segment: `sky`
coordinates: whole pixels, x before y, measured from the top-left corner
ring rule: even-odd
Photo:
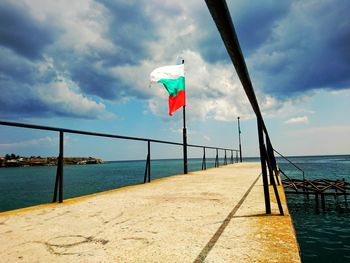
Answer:
[[[259,156],[256,119],[204,1],[146,0],[77,0],[73,1],[21,0],[16,1],[0,0],[0,120],[19,122],[98,132],[182,142],[182,110],[169,117],[167,105],[168,94],[162,85],[149,85],[149,73],[157,67],[177,64],[184,58],[186,79],[188,143],[238,149],[237,116],[241,122],[243,156]],[[286,155],[350,154],[350,73],[350,0],[321,0],[298,1],[261,0],[257,1],[231,0],[227,2],[238,36],[248,69],[274,148]],[[146,143],[65,134],[65,156],[94,156],[109,160],[146,159]],[[0,126],[0,156],[11,153],[28,156],[35,155],[47,156],[58,155],[58,133]],[[183,151],[180,147],[152,144],[152,158],[180,158]],[[201,157],[201,151],[189,149],[189,158]]]

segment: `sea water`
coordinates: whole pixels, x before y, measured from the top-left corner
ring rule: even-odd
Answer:
[[[103,164],[85,165],[64,165],[64,199],[86,195],[131,185],[140,184],[144,182],[145,166],[146,164],[144,160],[139,161],[125,161],[107,162]],[[32,167],[0,168],[0,212],[30,206],[51,202],[53,198],[57,166],[34,166]],[[155,179],[183,173],[183,164],[182,160],[174,159],[176,160],[151,160],[151,179]],[[202,159],[190,159],[188,163],[188,171],[201,170]],[[207,159],[207,168],[214,166],[214,159]],[[223,165],[223,159],[219,162]]]
[[[287,202],[293,221],[301,251],[301,255],[303,263],[320,262],[350,262],[350,201],[348,207],[341,196],[338,201],[327,197],[325,211],[316,211],[313,196],[307,199],[302,196],[292,195],[287,195]],[[122,161],[91,165],[64,165],[64,199],[100,192],[125,186],[144,183],[145,161]],[[51,202],[53,197],[53,192],[57,167],[51,166],[34,167],[0,168],[0,211],[4,211]],[[315,178],[344,179],[350,183],[350,155],[338,156],[291,157],[290,159],[298,166],[305,171],[305,177],[311,179]],[[159,178],[183,173],[183,160],[151,160],[151,179]],[[289,177],[302,179],[302,173],[283,159],[277,158],[278,165]],[[202,159],[189,159],[189,171],[201,170]],[[207,168],[214,166],[214,160],[210,158],[207,162]],[[246,162],[259,161],[259,158],[244,158]],[[223,164],[222,158],[219,164]]]
[[[345,202],[344,196],[336,198],[333,196],[326,197],[326,208],[323,212],[322,208],[318,210],[316,208],[314,195],[310,195],[309,199],[302,195],[287,194],[287,204],[292,217],[298,241],[300,246],[302,262],[306,263],[339,262],[350,262],[350,198],[348,198],[349,203]],[[325,178],[326,179],[341,180],[344,178],[346,182],[350,182],[350,155],[344,155],[340,156],[326,156],[296,157],[288,158],[294,163],[303,170],[307,179]],[[302,179],[302,173],[284,160],[278,159],[279,166],[289,177]]]

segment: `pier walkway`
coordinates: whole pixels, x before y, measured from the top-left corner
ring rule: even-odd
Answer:
[[[147,184],[128,187],[88,196],[65,200],[63,204],[50,204],[0,213],[0,262],[156,262],[300,262],[298,247],[291,219],[288,212],[282,187],[278,188],[286,216],[280,216],[273,193],[271,194],[272,208],[272,215],[265,215],[264,199],[260,163],[239,163],[201,171],[159,179]]]

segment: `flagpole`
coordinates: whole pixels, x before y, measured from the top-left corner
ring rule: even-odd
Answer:
[[[187,137],[186,120],[186,105],[184,105],[183,108],[183,152],[184,170],[184,174],[187,174],[188,172],[188,168],[187,151]],[[182,60],[182,64],[184,64],[184,60]]]

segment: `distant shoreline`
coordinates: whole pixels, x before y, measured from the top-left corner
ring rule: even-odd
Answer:
[[[57,157],[20,157],[12,159],[7,159],[4,157],[0,157],[0,168],[16,167],[49,166],[57,166]],[[145,161],[144,159],[122,160],[112,160],[104,161],[100,158],[88,157],[64,157],[64,165],[74,165],[97,164],[107,163],[126,162],[134,162]],[[350,154],[325,154],[323,155],[301,155],[297,156],[293,155],[288,155],[285,157],[292,158],[314,158],[321,157],[350,156]],[[165,161],[182,160],[181,156],[180,158],[162,158],[152,159],[152,161]],[[244,157],[243,155],[243,160],[248,162],[255,159],[259,159],[261,157]],[[202,160],[202,157],[194,157],[192,158],[187,158],[190,160]],[[213,159],[216,157],[207,157],[207,159]],[[282,158],[276,155],[276,159],[280,159]],[[223,156],[219,156],[220,160],[224,158]],[[234,158],[235,161],[235,155]]]
[[[57,157],[20,157],[18,156],[14,158],[8,157],[0,157],[0,168],[19,167],[45,166],[56,166],[57,164]],[[105,162],[100,158],[86,157],[64,157],[64,164],[67,165],[76,165],[97,164],[101,164]]]

